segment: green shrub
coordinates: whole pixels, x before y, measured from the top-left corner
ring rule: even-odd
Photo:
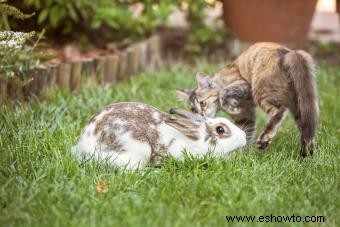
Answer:
[[[0,80],[6,80],[12,77],[19,77],[22,81],[25,80],[26,75],[39,64],[39,59],[35,58],[33,54],[33,51],[37,43],[31,44],[27,43],[35,36],[35,32],[23,33],[25,32],[4,31],[0,31]],[[1,16],[0,27],[2,29],[10,29],[8,22],[8,17],[11,16],[21,19],[25,19],[30,17],[33,15],[27,15],[22,13],[21,11],[14,7],[6,4],[5,1],[0,1],[0,18]]]
[[[2,31],[0,34],[0,56],[1,60],[0,69],[0,79],[7,79],[15,76],[20,78],[21,80],[25,80],[30,71],[34,69],[39,63],[39,59],[34,57],[33,51],[36,46],[36,44],[31,45],[26,43],[30,40],[35,36],[35,32],[26,33],[20,32],[6,31]]]
[[[108,0],[92,1],[94,0],[79,0],[75,1],[63,0],[54,1],[38,0],[24,0],[24,6],[29,7],[38,13],[34,19],[38,29],[44,28],[48,34],[60,34],[67,37],[76,36],[77,40],[81,36],[88,37],[90,40],[92,35],[98,36],[99,31],[101,37],[100,41],[104,40],[108,40],[112,41],[116,40],[120,41],[127,37],[130,39],[137,39],[141,37],[149,35],[155,28],[159,24],[164,23],[175,6],[171,0],[153,1],[147,0],[142,2],[133,0],[129,1],[117,0],[116,1]],[[143,7],[138,17],[132,14],[132,7]],[[94,37],[91,41],[95,41],[99,37]]]
[[[213,7],[217,4],[223,4],[216,0],[206,1],[187,0],[185,1],[188,5],[188,13],[187,18],[191,25],[190,30],[188,34],[188,42],[185,48],[186,52],[197,54],[201,53],[202,51],[206,51],[212,46],[218,46],[222,44],[228,32],[225,26],[217,26],[211,27],[213,26],[207,26],[204,22],[205,17],[204,13],[204,9],[208,6]],[[215,18],[219,20],[221,18]]]
[[[0,16],[1,14],[0,21],[0,29],[3,30],[1,29],[9,30],[10,28],[10,26],[8,20],[8,16],[13,16],[16,18],[24,20],[34,15],[35,14],[25,14],[23,13],[18,9],[17,8],[10,5],[6,4],[6,0],[0,0]]]
[[[99,45],[114,41],[126,41],[139,39],[149,35],[159,26],[167,25],[168,18],[175,8],[180,8],[186,4],[188,12],[187,17],[192,26],[189,33],[190,44],[187,49],[196,52],[200,51],[202,47],[212,43],[219,43],[225,34],[224,29],[209,28],[203,23],[204,17],[203,12],[205,7],[214,5],[219,1],[213,0],[209,1],[191,0],[146,0],[142,1],[134,0],[79,0],[75,1],[65,0],[23,0],[23,4],[18,4],[18,7],[22,7],[29,12],[33,11],[37,12],[37,16],[32,18],[33,22],[36,26],[35,30],[45,29],[50,38],[55,39],[59,42],[65,37],[67,41],[72,40],[82,40]],[[138,15],[133,15],[133,9],[140,8]]]

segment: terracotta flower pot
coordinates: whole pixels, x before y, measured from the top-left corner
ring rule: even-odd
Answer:
[[[226,24],[234,35],[241,40],[253,42],[260,41],[269,41],[285,43],[300,43],[306,40],[311,21],[315,8],[317,0],[236,0],[223,0],[224,18]]]

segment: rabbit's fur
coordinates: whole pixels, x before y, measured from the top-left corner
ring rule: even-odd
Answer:
[[[212,150],[215,155],[227,154],[235,149],[246,145],[246,136],[244,132],[225,118],[219,118],[211,119],[176,109],[170,110],[170,113],[177,113],[179,117],[165,113],[151,106],[144,104],[143,103],[119,103],[107,106],[94,115],[83,131],[78,144],[72,147],[72,154],[79,159],[87,159],[92,157],[100,161],[106,161],[111,165],[119,167],[125,167],[129,169],[135,169],[143,166],[149,163],[154,165],[159,164],[161,156],[169,155],[182,160],[184,148],[189,153],[195,156],[201,156]]]

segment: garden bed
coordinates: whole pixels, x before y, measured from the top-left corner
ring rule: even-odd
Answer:
[[[41,64],[28,76],[27,82],[22,86],[22,81],[15,77],[6,82],[1,81],[0,86],[0,106],[5,103],[9,103],[26,100],[30,97],[34,96],[38,96],[56,88],[62,88],[67,90],[76,91],[80,89],[83,84],[114,84],[126,80],[133,75],[143,72],[151,72],[155,70],[160,69],[165,65],[171,65],[180,61],[191,64],[195,64],[200,54],[189,54],[183,51],[188,41],[186,38],[188,31],[174,28],[168,28],[149,38],[121,48],[107,49],[97,49],[86,52],[81,52],[71,46],[67,46],[61,51],[57,52],[59,56]],[[211,62],[227,62],[235,58],[247,48],[251,44],[227,37],[223,46],[215,46],[210,47],[208,52],[201,53],[206,57],[205,59]],[[332,43],[306,42],[306,43],[293,47],[293,49],[303,49],[312,54],[317,62],[322,62],[326,61],[331,65],[339,66],[340,60],[339,56],[340,50],[337,44]]]
[[[21,101],[32,96],[37,96],[54,88],[58,87],[73,91],[79,90],[82,85],[86,83],[107,84],[114,84],[120,81],[126,80],[131,76],[137,73],[144,72],[150,72],[161,68],[163,64],[162,53],[162,42],[159,35],[154,35],[147,39],[133,44],[132,44],[121,50],[109,54],[100,52],[89,54],[85,54],[75,59],[61,59],[59,58],[50,60],[41,64],[28,75],[26,84],[22,86],[19,78],[14,77],[7,81],[1,81],[0,88],[1,99],[0,100],[0,106],[9,101]]]

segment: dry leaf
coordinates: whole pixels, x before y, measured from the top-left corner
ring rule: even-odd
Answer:
[[[108,192],[108,187],[105,181],[101,180],[99,181],[98,181],[96,185],[96,189],[98,193],[102,193],[104,194]]]

